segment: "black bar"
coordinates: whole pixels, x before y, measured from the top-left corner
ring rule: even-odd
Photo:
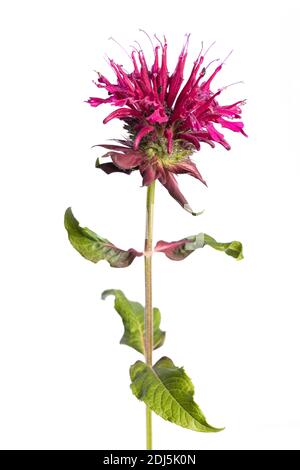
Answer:
[[[111,466],[120,465],[126,468],[139,468],[146,465],[149,469],[154,466],[163,468],[172,465],[187,465],[194,466],[203,464],[206,459],[210,465],[216,461],[220,460],[223,467],[226,462],[232,464],[234,460],[232,456],[233,452],[221,450],[220,451],[202,450],[164,450],[158,451],[124,450],[2,450],[0,453],[0,467],[9,469],[12,465],[22,469],[27,465],[30,469],[35,468],[43,469],[48,466],[67,468],[81,468],[90,470]],[[261,462],[261,457],[258,457],[255,452],[247,451],[247,465],[254,463]],[[240,454],[245,451],[238,450],[236,456],[242,460],[245,456]],[[280,453],[276,452],[276,464],[280,459]],[[282,461],[286,466],[287,460],[286,453]],[[270,455],[268,455],[268,461],[270,464]],[[10,467],[3,466],[8,463]],[[257,451],[261,453],[266,451]]]

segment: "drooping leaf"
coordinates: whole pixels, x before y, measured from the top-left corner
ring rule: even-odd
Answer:
[[[133,348],[143,354],[145,353],[144,338],[144,308],[140,303],[128,300],[121,290],[110,289],[112,290],[107,290],[102,293],[102,299],[103,299],[112,294],[115,298],[114,307],[122,319],[124,327],[124,333],[120,341],[121,344],[125,344]],[[160,330],[161,315],[159,309],[155,308],[153,310],[153,346],[155,350],[164,343],[166,333]]]
[[[204,234],[204,243],[217,250],[225,252],[228,255],[233,257],[238,260],[242,260],[244,258],[243,255],[243,247],[241,242],[237,241],[228,242],[226,243],[218,242],[212,237],[206,234]]]
[[[208,424],[204,415],[199,407],[194,401],[194,387],[190,379],[185,372],[183,368],[179,368],[175,366],[171,359],[167,357],[162,357],[152,368],[141,361],[137,361],[130,369],[131,387],[133,393],[138,399],[143,401],[149,408],[164,419],[185,428],[200,432],[217,432],[223,430],[213,427]]]
[[[238,241],[234,241],[225,243],[218,242],[210,236],[204,233],[199,233],[199,234],[192,236],[187,237],[184,239],[174,242],[169,242],[161,241],[157,242],[155,249],[156,252],[162,252],[169,258],[173,260],[180,260],[184,259],[192,253],[198,248],[202,248],[207,245],[217,250],[222,251],[238,260],[243,259],[243,252],[242,243]]]
[[[68,208],[65,213],[64,223],[67,231],[69,239],[73,247],[85,258],[95,263],[99,262],[101,260],[105,260],[109,263],[111,267],[116,267],[120,268],[129,266],[137,256],[142,256],[142,253],[138,252],[134,249],[130,249],[126,251],[118,248],[106,239],[103,238],[87,228],[80,227],[79,223],[73,215],[71,208]]]

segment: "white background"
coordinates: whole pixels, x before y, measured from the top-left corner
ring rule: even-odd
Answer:
[[[226,132],[233,150],[203,148],[195,159],[208,184],[208,190],[190,177],[179,177],[182,189],[195,209],[206,209],[198,219],[183,211],[161,186],[157,188],[155,239],[174,240],[203,231],[222,241],[243,240],[245,258],[241,263],[207,247],[178,264],[158,254],[154,261],[154,304],[162,309],[162,327],[167,331],[166,345],[154,356],[169,355],[178,366],[184,365],[195,385],[197,400],[212,425],[227,427],[222,433],[205,435],[186,430],[154,417],[154,445],[156,449],[300,449],[299,315],[299,88],[298,84],[299,2],[290,0],[257,2],[223,1],[148,2],[134,1],[12,1],[2,1],[0,33],[1,37],[1,228],[0,447],[9,449],[144,449],[144,406],[134,398],[129,388],[128,366],[139,358],[135,351],[117,344],[122,334],[122,323],[112,307],[112,299],[100,300],[102,289],[122,288],[129,298],[143,302],[143,263],[140,259],[127,269],[110,269],[105,261],[93,266],[70,247],[63,225],[64,209],[71,205],[79,221],[124,248],[143,246],[145,190],[138,174],[108,176],[93,167],[98,151],[89,147],[120,135],[121,123],[101,124],[103,117],[112,110],[109,106],[93,109],[83,102],[88,97],[101,95],[93,84],[94,68],[110,75],[104,56],[105,52],[126,65],[126,55],[107,38],[113,36],[126,46],[136,38],[149,47],[139,28],[168,37],[171,70],[187,32],[192,32],[189,67],[200,49],[201,39],[207,44],[217,41],[208,58],[223,57],[233,48],[234,52],[214,83],[216,87],[240,80],[246,83],[229,88],[219,100],[226,103],[247,97],[244,118],[249,138]]]

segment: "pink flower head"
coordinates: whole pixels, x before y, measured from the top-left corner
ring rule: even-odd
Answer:
[[[95,165],[108,174],[115,172],[129,173],[134,170],[139,170],[143,178],[143,185],[149,186],[156,178],[184,208],[194,214],[179,188],[175,175],[180,174],[188,174],[206,184],[191,157],[194,152],[200,150],[202,142],[214,147],[216,142],[229,150],[230,146],[218,128],[223,127],[246,136],[241,119],[241,106],[245,101],[240,101],[227,105],[219,105],[218,98],[225,87],[212,92],[211,85],[216,75],[221,71],[223,64],[218,65],[209,76],[204,65],[205,54],[200,53],[193,65],[190,75],[185,84],[183,74],[187,55],[189,34],[179,56],[174,72],[169,74],[167,64],[167,42],[161,43],[158,39],[158,44],[153,46],[154,58],[152,66],[147,64],[143,51],[134,49],[131,55],[133,69],[129,73],[111,59],[109,61],[117,79],[112,83],[99,72],[96,86],[101,89],[105,89],[108,94],[106,98],[91,97],[87,102],[94,107],[107,103],[118,107],[103,120],[105,124],[116,118],[122,120],[129,135],[126,140],[117,140],[118,145],[100,145],[109,151],[103,157],[111,157],[111,162]]]

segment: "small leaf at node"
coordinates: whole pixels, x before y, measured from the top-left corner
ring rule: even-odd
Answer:
[[[144,328],[144,308],[140,303],[128,300],[121,290],[110,289],[112,290],[107,290],[102,293],[102,299],[103,299],[112,294],[115,298],[114,307],[122,319],[124,327],[124,333],[120,341],[121,344],[125,344],[133,348],[143,354],[145,353],[144,338],[145,329]],[[159,309],[155,308],[153,310],[153,338],[154,342],[153,346],[155,350],[164,343],[166,333],[160,330],[161,315]]]

